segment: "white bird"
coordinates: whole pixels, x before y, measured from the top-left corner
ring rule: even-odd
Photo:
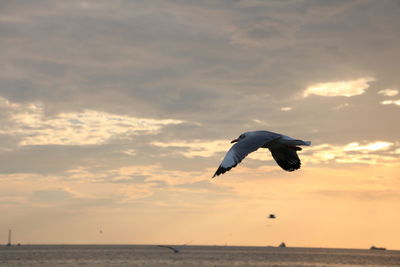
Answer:
[[[301,151],[300,145],[308,146],[312,145],[310,141],[304,141],[296,139],[280,134],[267,131],[253,131],[249,132],[242,133],[237,139],[232,140],[231,143],[235,143],[227,153],[219,167],[213,176],[213,178],[228,171],[239,163],[250,153],[255,151],[260,148],[268,148],[277,164],[283,169],[290,172],[299,169],[301,165],[301,162],[297,154],[297,151]]]

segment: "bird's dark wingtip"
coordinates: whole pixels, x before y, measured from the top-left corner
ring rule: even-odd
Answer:
[[[234,165],[226,168],[221,166],[221,164],[215,173],[212,178],[213,178],[220,175],[225,173],[226,172],[230,170],[236,166],[237,166],[237,163]]]
[[[299,161],[277,161],[278,165],[284,170],[290,172],[292,172],[301,168],[301,162]]]
[[[228,169],[221,166],[219,166],[219,167],[215,173],[214,174],[212,178],[216,178],[215,177],[220,175],[226,172]]]

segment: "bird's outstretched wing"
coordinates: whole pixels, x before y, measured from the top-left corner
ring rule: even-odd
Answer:
[[[281,168],[285,170],[290,172],[299,169],[301,165],[301,162],[298,156],[296,151],[301,149],[300,148],[292,146],[281,146],[283,147],[275,148],[269,148],[270,151],[274,159]]]
[[[236,166],[250,153],[255,151],[267,143],[272,141],[280,137],[280,135],[274,133],[268,134],[262,133],[249,136],[233,145],[227,153],[224,158],[219,167],[213,176],[213,178],[228,171]]]

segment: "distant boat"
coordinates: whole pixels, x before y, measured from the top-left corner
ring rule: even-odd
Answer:
[[[268,214],[270,215],[266,218],[271,219],[275,219],[276,218],[275,214]]]
[[[386,248],[382,247],[378,247],[372,246],[371,245],[370,250],[386,250]]]
[[[277,247],[282,248],[286,248],[286,244],[283,242]]]

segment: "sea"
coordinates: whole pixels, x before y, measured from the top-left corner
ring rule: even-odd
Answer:
[[[335,249],[317,248],[296,248],[224,246],[172,246],[179,249],[179,253],[174,253],[173,250],[155,245],[23,245],[10,247],[0,246],[0,267],[29,266],[29,267],[84,266],[108,267],[141,266],[151,267],[156,266],[166,267],[171,266],[178,267],[202,266],[206,267],[229,266],[265,266],[288,267],[305,266],[320,267],[327,266],[331,267],[362,266],[376,267],[381,266],[400,266],[400,251],[390,250]]]

